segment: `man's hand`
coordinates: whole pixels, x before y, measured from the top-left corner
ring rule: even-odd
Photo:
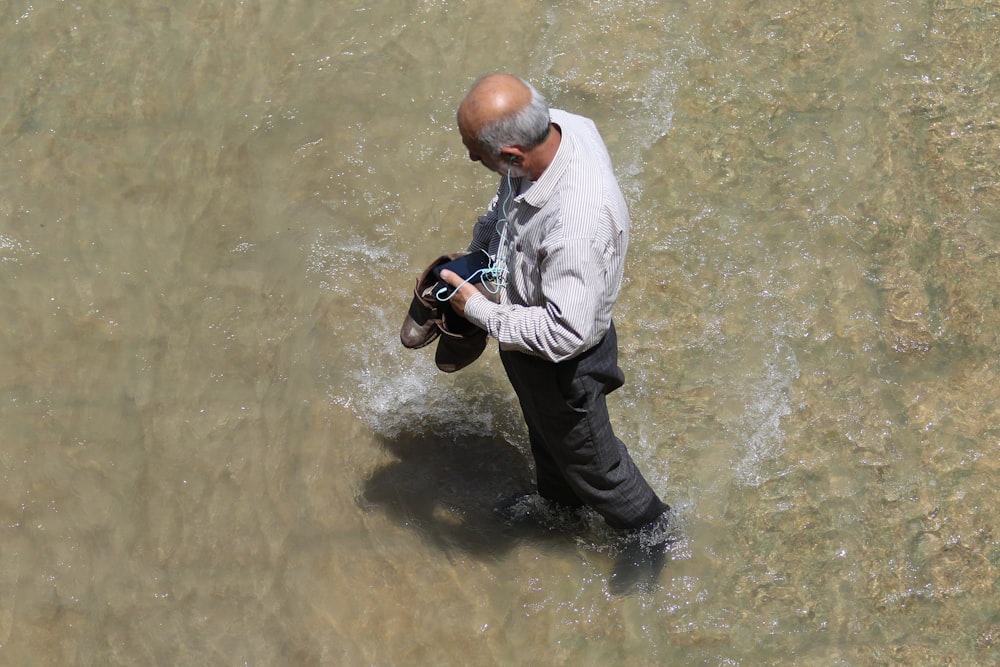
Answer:
[[[440,277],[451,286],[454,288],[461,286],[450,300],[452,307],[459,315],[464,316],[465,305],[470,298],[479,292],[472,284],[468,283],[463,284],[463,279],[457,274],[451,271],[445,269],[440,272]]]

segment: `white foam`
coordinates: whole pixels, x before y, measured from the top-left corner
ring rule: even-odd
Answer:
[[[381,283],[380,267],[391,267],[392,252],[386,247],[373,245],[358,236],[338,236],[333,239],[317,238],[311,245],[308,258],[308,270],[320,277],[320,287],[344,295],[354,294],[363,295],[365,291]],[[359,270],[365,273],[358,276]]]
[[[433,433],[448,437],[467,437],[494,433],[494,408],[498,398],[497,393],[483,386],[482,374],[473,369],[467,369],[458,374],[444,375],[434,364],[434,346],[413,350],[403,348],[398,339],[398,327],[405,311],[404,303],[398,308],[399,322],[384,316],[379,317],[373,340],[353,344],[350,349],[351,357],[357,361],[346,385],[352,397],[351,408],[359,419],[381,436],[390,438],[405,433]]]
[[[784,450],[784,432],[781,420],[793,413],[787,391],[798,374],[798,366],[793,349],[784,341],[778,338],[767,356],[760,374],[742,388],[741,393],[748,398],[738,429],[739,437],[736,444],[737,458],[734,464],[734,473],[738,483],[748,486],[757,486],[773,476],[764,472],[764,466],[780,457]]]
[[[24,245],[18,240],[8,236],[0,235],[0,262],[18,262],[21,255],[26,255],[36,254],[28,251]]]

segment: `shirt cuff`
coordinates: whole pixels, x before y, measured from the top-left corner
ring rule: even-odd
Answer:
[[[464,312],[465,318],[472,322],[489,333],[488,321],[492,315],[499,306],[488,299],[480,292],[468,299],[465,305]]]

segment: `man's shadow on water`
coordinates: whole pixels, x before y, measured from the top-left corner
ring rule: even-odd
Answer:
[[[363,509],[370,511],[379,508],[400,524],[409,527],[450,556],[457,552],[488,560],[497,559],[522,542],[558,544],[574,550],[578,545],[577,538],[589,532],[587,521],[574,511],[518,501],[511,505],[511,501],[533,493],[532,472],[525,455],[512,446],[493,437],[429,436],[410,435],[384,439],[384,445],[397,459],[376,469],[366,481],[358,502]],[[619,546],[608,581],[609,590],[616,595],[655,590],[657,581],[666,562],[670,541],[647,551],[640,541],[629,541]],[[512,507],[519,511],[513,515],[509,512]]]
[[[499,511],[511,499],[533,493],[533,474],[525,455],[510,444],[491,436],[411,435],[383,438],[383,446],[397,458],[376,469],[366,481],[358,499],[361,506],[366,510],[380,509],[400,524],[411,527],[425,539],[449,554],[460,552],[487,559],[496,558],[524,540],[570,540],[570,535],[553,527],[526,522],[512,522]]]

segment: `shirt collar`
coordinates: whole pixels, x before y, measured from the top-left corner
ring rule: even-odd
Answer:
[[[560,144],[552,161],[543,172],[539,179],[518,198],[536,208],[542,208],[548,200],[552,197],[563,174],[578,151],[577,145],[573,135],[567,132],[564,126],[558,126],[561,134]]]

